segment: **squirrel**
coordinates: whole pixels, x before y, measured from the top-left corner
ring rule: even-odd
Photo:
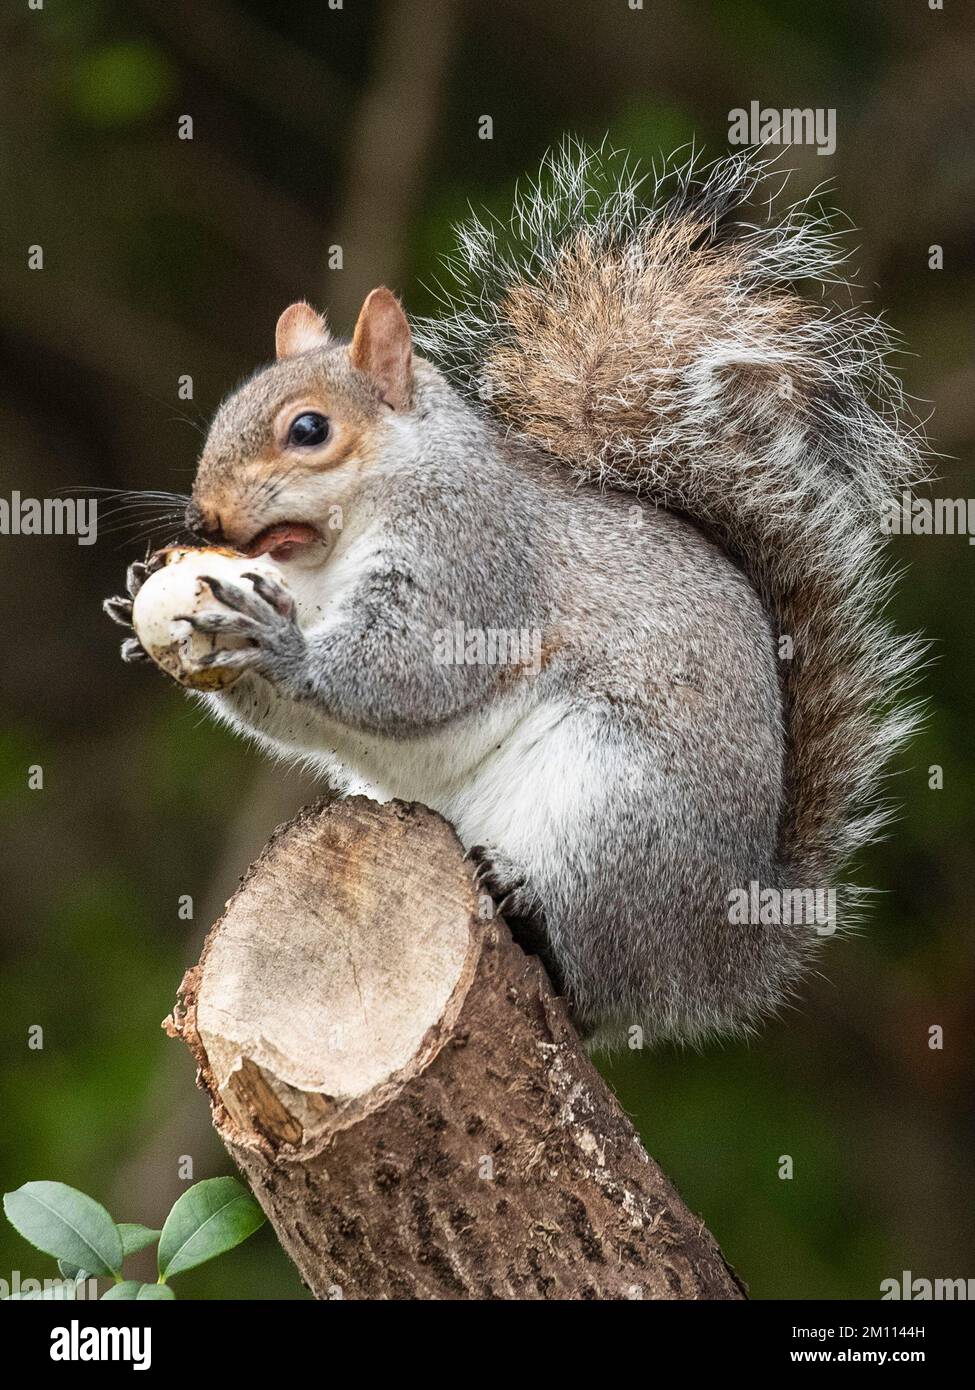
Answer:
[[[610,1045],[638,1026],[646,1039],[692,1042],[748,1032],[791,998],[822,937],[856,919],[865,889],[839,884],[829,930],[781,911],[741,922],[728,909],[736,894],[822,890],[891,817],[877,790],[885,762],[915,728],[919,710],[902,699],[924,649],[917,638],[896,635],[881,613],[890,586],[880,516],[884,504],[924,478],[920,429],[889,366],[892,336],[876,317],[801,297],[801,282],[835,283],[844,252],[831,220],[807,199],[780,212],[777,189],[760,220],[748,214],[776,177],[772,163],[744,152],[701,166],[693,156],[641,179],[624,156],[567,142],[517,196],[509,225],[474,218],[460,227],[442,313],[410,325],[395,295],[381,287],[366,298],[350,342],[336,340],[309,304],[292,304],[276,324],[276,358],[220,405],[205,443],[187,509],[187,527],[205,541],[278,560],[288,585],[210,583],[221,610],[192,619],[199,630],[248,640],[202,659],[243,673],[227,688],[200,696],[215,715],[278,756],[304,762],[347,793],[424,802],[450,820],[517,939],[540,955],[585,1036]],[[106,601],[112,617],[131,619],[131,597]],[[130,596],[147,571],[130,567]]]

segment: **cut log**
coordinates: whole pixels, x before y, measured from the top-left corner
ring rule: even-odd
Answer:
[[[358,798],[308,810],[277,832],[208,936],[199,965],[188,972],[168,1030],[190,1045],[220,1134],[310,1290],[321,1299],[739,1299],[745,1293],[703,1224],[681,1201],[595,1070],[539,962],[521,950],[476,884],[453,829],[424,807]]]

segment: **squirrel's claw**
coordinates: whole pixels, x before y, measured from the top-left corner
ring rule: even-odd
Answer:
[[[123,661],[130,664],[147,662],[151,659],[137,638],[133,637],[124,641],[121,645],[121,656]]]
[[[278,612],[264,597],[236,584],[227,584],[209,576],[201,576],[200,581],[208,586],[216,599],[227,607],[259,623],[266,623],[269,616],[269,608],[274,612]]]
[[[474,864],[473,880],[476,888],[491,894],[500,910],[503,904],[512,907],[517,896],[525,887],[524,880],[502,856],[496,856],[487,846],[475,845],[468,850],[464,857]]]
[[[165,565],[165,552],[159,552],[148,557],[146,561],[137,561],[130,564],[127,569],[126,576],[126,588],[130,597],[134,599],[147,578]]]
[[[129,565],[126,572],[126,589],[131,598],[134,599],[148,576],[149,572],[148,564],[137,560]]]
[[[132,628],[132,620],[133,602],[131,598],[120,596],[114,596],[103,601],[102,607],[107,616],[114,622],[124,627]],[[138,638],[133,636],[126,639],[120,646],[122,661],[130,664],[147,662],[151,660]]]
[[[258,622],[241,614],[215,611],[207,611],[199,614],[179,614],[174,617],[174,621],[182,621],[187,623],[200,633],[247,637],[255,641],[260,639],[262,629]]]
[[[102,606],[103,610],[110,619],[121,626],[132,627],[132,617],[133,603],[131,598],[116,596],[104,599]]]
[[[201,656],[196,663],[198,667],[208,669],[231,669],[253,667],[259,663],[261,655],[256,647],[237,649],[219,649]]]
[[[251,581],[256,592],[283,617],[288,618],[292,617],[294,613],[294,599],[291,593],[283,586],[270,577],[257,572],[245,572],[242,577]]]

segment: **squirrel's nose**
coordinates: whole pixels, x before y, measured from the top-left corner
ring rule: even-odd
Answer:
[[[212,540],[220,535],[220,528],[219,517],[215,520],[211,519],[195,500],[191,499],[186,506],[185,517],[185,522],[187,529],[200,538],[206,540]]]

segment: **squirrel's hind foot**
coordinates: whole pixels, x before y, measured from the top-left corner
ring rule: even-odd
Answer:
[[[543,914],[530,887],[513,861],[483,845],[469,847],[465,857],[474,864],[474,882],[477,889],[490,895],[497,913],[503,917],[514,941],[529,955],[538,956],[558,994],[565,994],[564,979],[552,952]]]

